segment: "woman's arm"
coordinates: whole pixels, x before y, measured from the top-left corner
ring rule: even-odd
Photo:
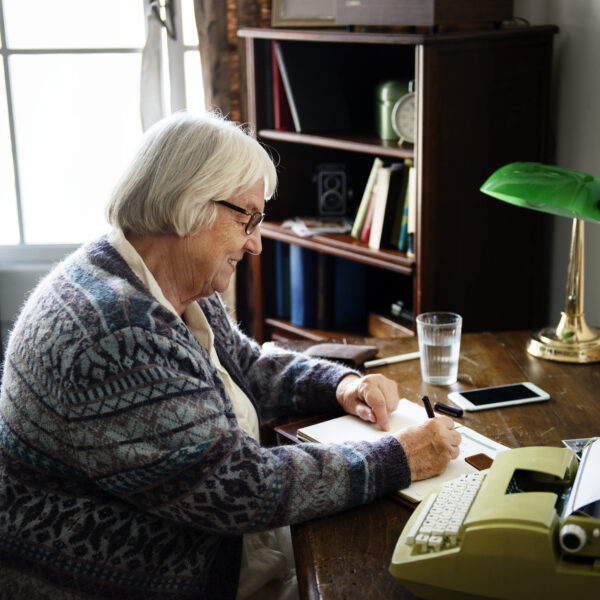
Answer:
[[[313,358],[301,353],[290,351],[275,347],[264,348],[241,332],[229,319],[218,295],[199,301],[215,334],[215,344],[221,344],[239,367],[260,407],[261,419],[266,422],[276,420],[289,415],[302,415],[341,411],[341,407],[336,396],[336,392],[342,379],[351,374],[360,375],[357,371],[337,363]]]

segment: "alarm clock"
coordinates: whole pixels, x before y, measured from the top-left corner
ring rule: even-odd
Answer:
[[[414,80],[409,83],[409,91],[398,99],[395,103],[392,112],[391,121],[393,130],[399,136],[399,145],[405,142],[414,143],[415,139],[415,115],[416,95],[414,91]]]

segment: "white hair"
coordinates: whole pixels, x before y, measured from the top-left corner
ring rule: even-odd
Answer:
[[[276,171],[271,157],[246,129],[214,112],[196,114],[180,111],[156,123],[144,135],[140,148],[112,194],[106,209],[107,218],[110,224],[126,232],[141,234],[166,234],[175,233],[180,236],[192,235],[211,225],[215,217],[216,209],[213,201],[229,199],[235,194],[247,191],[259,182],[264,180],[264,198],[269,199],[274,193],[277,181]]]

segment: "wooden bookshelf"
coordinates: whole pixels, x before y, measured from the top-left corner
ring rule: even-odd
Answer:
[[[328,136],[273,130],[260,130],[259,137],[266,140],[278,141],[302,144],[362,153],[399,159],[404,158],[414,158],[414,149],[412,143],[404,147],[399,147],[396,141],[385,141],[372,134],[358,132],[353,134],[342,135],[338,133],[334,133]]]
[[[237,315],[244,328],[262,342],[274,334],[293,339],[368,334],[373,325],[372,314],[381,315],[377,329],[383,335],[408,335],[414,332],[414,315],[431,310],[451,310],[464,315],[464,331],[531,329],[547,322],[545,297],[549,283],[549,219],[540,213],[520,209],[484,196],[478,188],[497,167],[518,160],[549,162],[552,42],[558,28],[552,25],[427,33],[381,33],[321,30],[242,29],[238,34],[245,44],[247,103],[245,117],[278,163],[279,184],[276,197],[267,204],[267,219],[262,227],[263,255],[239,263]],[[416,168],[417,207],[414,257],[394,250],[374,250],[349,235],[330,235],[301,238],[280,225],[287,217],[317,215],[316,166],[323,163],[344,164],[349,180],[347,215],[353,218],[375,155],[388,163],[411,158]],[[360,332],[321,330],[304,331],[277,314],[274,300],[276,288],[274,257],[275,242],[298,245],[323,254],[349,259],[367,265],[367,312]],[[341,96],[349,115],[347,130],[339,131],[279,131],[273,125],[269,74],[272,40],[338,61],[341,87],[309,90],[321,109],[330,111]],[[415,145],[400,146],[377,138],[374,127],[374,89],[378,81],[398,77],[415,79],[416,93]],[[411,306],[413,318],[401,321],[396,329],[388,308],[398,298]],[[313,61],[302,65],[306,86],[310,86]]]

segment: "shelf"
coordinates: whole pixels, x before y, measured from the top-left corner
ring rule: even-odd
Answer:
[[[471,26],[436,32],[418,32],[414,33],[397,31],[381,32],[335,30],[331,29],[302,29],[244,28],[237,31],[237,35],[242,38],[290,41],[344,43],[355,44],[400,45],[434,45],[509,38],[517,39],[522,38],[529,38],[533,35],[552,35],[558,33],[558,28],[554,25],[541,25],[517,27],[491,28],[486,28],[480,24],[475,28]]]
[[[318,235],[306,238],[301,237],[282,227],[280,223],[265,222],[261,226],[261,234],[266,238],[298,245],[309,249],[366,264],[372,266],[407,275],[412,275],[415,267],[415,259],[404,254],[393,250],[372,250],[367,244],[352,237],[348,234],[342,235]]]
[[[419,33],[384,33],[350,32],[339,29],[286,29],[264,28],[244,28],[237,31],[238,36],[244,38],[289,41],[318,42],[322,41],[340,43],[415,45],[423,42],[432,36]]]
[[[307,340],[316,342],[331,341],[345,341],[361,340],[364,336],[353,333],[345,333],[338,331],[333,331],[305,328],[292,324],[290,321],[278,318],[265,318],[265,325],[271,329],[271,339],[277,341],[295,339]]]
[[[316,146],[375,155],[386,156],[398,158],[414,158],[414,144],[408,144],[400,147],[396,141],[387,142],[372,134],[356,135],[341,135],[337,133],[329,135],[317,135],[267,129],[259,130],[259,136],[265,139]]]

